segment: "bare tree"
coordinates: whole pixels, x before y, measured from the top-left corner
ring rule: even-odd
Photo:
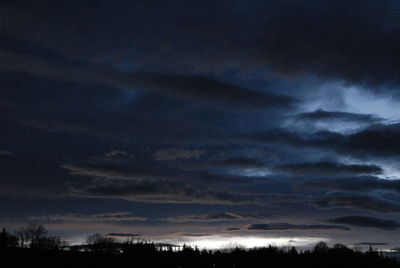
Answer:
[[[101,241],[101,237],[102,237],[100,233],[94,233],[96,234],[91,234],[87,236],[86,242],[88,246],[91,246],[97,244]]]
[[[18,247],[26,247],[40,249],[64,249],[67,245],[66,241],[57,236],[48,236],[47,231],[43,225],[31,223],[29,225],[16,231],[15,232],[15,236],[18,242]]]
[[[116,241],[114,238],[110,237],[104,236],[98,233],[88,235],[86,242],[91,251],[109,251],[109,252],[113,251],[115,247]]]
[[[65,248],[67,244],[66,241],[57,236],[46,236],[41,238],[40,238],[37,245],[37,248],[44,249],[57,250],[61,250]]]
[[[40,247],[40,243],[43,238],[46,237],[47,233],[47,231],[43,225],[32,223],[30,223],[24,230],[26,240],[29,245],[30,248],[36,248]]]
[[[24,228],[20,229],[15,232],[15,234],[18,240],[20,248],[21,247],[26,247],[35,248],[39,247],[41,239],[42,239],[47,236],[47,231],[43,225],[36,224],[34,223],[30,223],[29,225]]]
[[[22,229],[21,229],[14,231],[14,235],[16,236],[18,242],[18,246],[22,248],[26,246],[25,235],[23,227]]]

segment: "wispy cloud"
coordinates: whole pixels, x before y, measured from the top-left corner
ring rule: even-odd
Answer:
[[[56,222],[109,222],[132,221],[145,221],[148,219],[145,217],[140,217],[132,215],[132,213],[128,212],[110,212],[112,213],[89,214],[75,213],[57,214],[41,216],[32,216],[28,218],[33,221]]]

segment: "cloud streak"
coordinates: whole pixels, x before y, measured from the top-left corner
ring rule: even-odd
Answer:
[[[287,230],[325,230],[334,229],[345,230],[349,230],[351,229],[345,226],[335,225],[324,225],[316,224],[304,225],[300,224],[280,223],[268,223],[266,224],[253,224],[249,226],[248,225],[248,230],[262,231]]]
[[[376,175],[380,174],[383,172],[381,168],[375,165],[358,165],[354,164],[350,165],[340,163],[332,162],[312,162],[308,163],[299,163],[287,164],[279,166],[274,167],[274,170],[298,176],[340,176],[363,175],[367,174]]]
[[[365,123],[370,124],[377,123],[383,120],[383,119],[371,114],[364,114],[344,112],[332,111],[327,111],[320,109],[312,112],[302,113],[297,115],[296,118],[302,120],[320,122],[318,121],[324,122],[322,121],[329,122],[331,121],[346,122]]]
[[[327,222],[340,224],[344,224],[352,226],[363,227],[368,227],[381,229],[388,230],[394,230],[399,228],[400,227],[400,223],[397,222],[393,220],[386,220],[373,217],[365,216],[345,216],[343,217],[335,218],[327,220]]]
[[[35,221],[52,222],[113,222],[136,221],[147,221],[147,217],[140,217],[132,215],[132,213],[128,212],[112,212],[110,213],[91,214],[71,213],[61,214],[57,214],[42,216],[33,216],[28,219]]]
[[[34,76],[68,82],[90,84],[100,84],[106,86],[121,88],[125,88],[178,96],[186,98],[204,100],[218,103],[223,106],[234,106],[248,109],[261,108],[289,108],[295,104],[295,99],[291,97],[244,88],[233,84],[198,75],[186,75],[167,73],[132,73],[120,71],[108,71],[92,69],[85,69],[49,61],[33,55],[20,55],[0,48],[0,55],[4,60],[0,65],[0,71],[20,72]]]
[[[354,209],[359,210],[364,210],[385,213],[400,213],[400,204],[398,201],[384,198],[384,197],[354,192],[337,192],[335,193],[330,193],[324,196],[314,198],[313,202],[317,207],[322,208],[328,208],[341,207]]]
[[[179,159],[193,159],[191,158],[197,159],[202,156],[205,152],[204,150],[190,150],[174,149],[170,149],[168,150],[160,150],[154,153],[154,156],[157,161],[171,161]]]
[[[240,221],[261,220],[269,217],[267,216],[269,215],[256,214],[236,213],[227,212],[223,213],[212,214],[190,215],[186,215],[182,216],[170,217],[165,218],[166,221],[171,222],[179,223],[190,222],[209,222],[232,221]]]
[[[400,124],[373,124],[367,128],[347,135],[335,132],[327,131],[320,131],[312,133],[300,133],[289,131],[285,129],[275,129],[260,133],[253,133],[250,139],[265,144],[279,144],[292,147],[303,148],[311,148],[330,149],[342,154],[350,154],[354,156],[359,156],[366,155],[378,157],[391,157],[399,155],[400,143],[398,138],[400,135]]]

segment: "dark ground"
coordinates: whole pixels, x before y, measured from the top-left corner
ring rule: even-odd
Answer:
[[[249,250],[235,249],[228,251],[201,251],[187,247],[180,251],[159,251],[150,244],[131,245],[122,253],[114,249],[89,251],[85,252],[66,250],[45,250],[22,248],[5,248],[0,250],[0,267],[126,267],[248,267],[345,267],[400,267],[396,260],[386,257],[378,251],[357,252],[345,247],[340,247],[317,249],[298,253],[295,249],[284,250],[273,247]]]

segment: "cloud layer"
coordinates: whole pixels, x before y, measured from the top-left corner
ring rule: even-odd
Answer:
[[[44,222],[56,228],[69,228],[72,237],[77,229],[94,224],[108,229],[104,232],[116,237],[131,234],[153,234],[160,237],[175,233],[179,239],[191,236],[225,233],[255,237],[284,230],[304,238],[317,232],[327,240],[343,239],[345,244],[353,244],[371,237],[371,243],[387,243],[396,248],[400,206],[400,154],[399,65],[399,5],[392,0],[374,1],[206,1],[163,1],[156,4],[146,1],[97,1],[95,7],[83,1],[37,1],[33,4],[15,0],[0,3],[0,82],[0,200],[0,219],[18,225],[30,221]],[[377,235],[372,228],[386,230]],[[129,223],[139,229],[129,229]],[[360,232],[347,232],[351,228]]]

